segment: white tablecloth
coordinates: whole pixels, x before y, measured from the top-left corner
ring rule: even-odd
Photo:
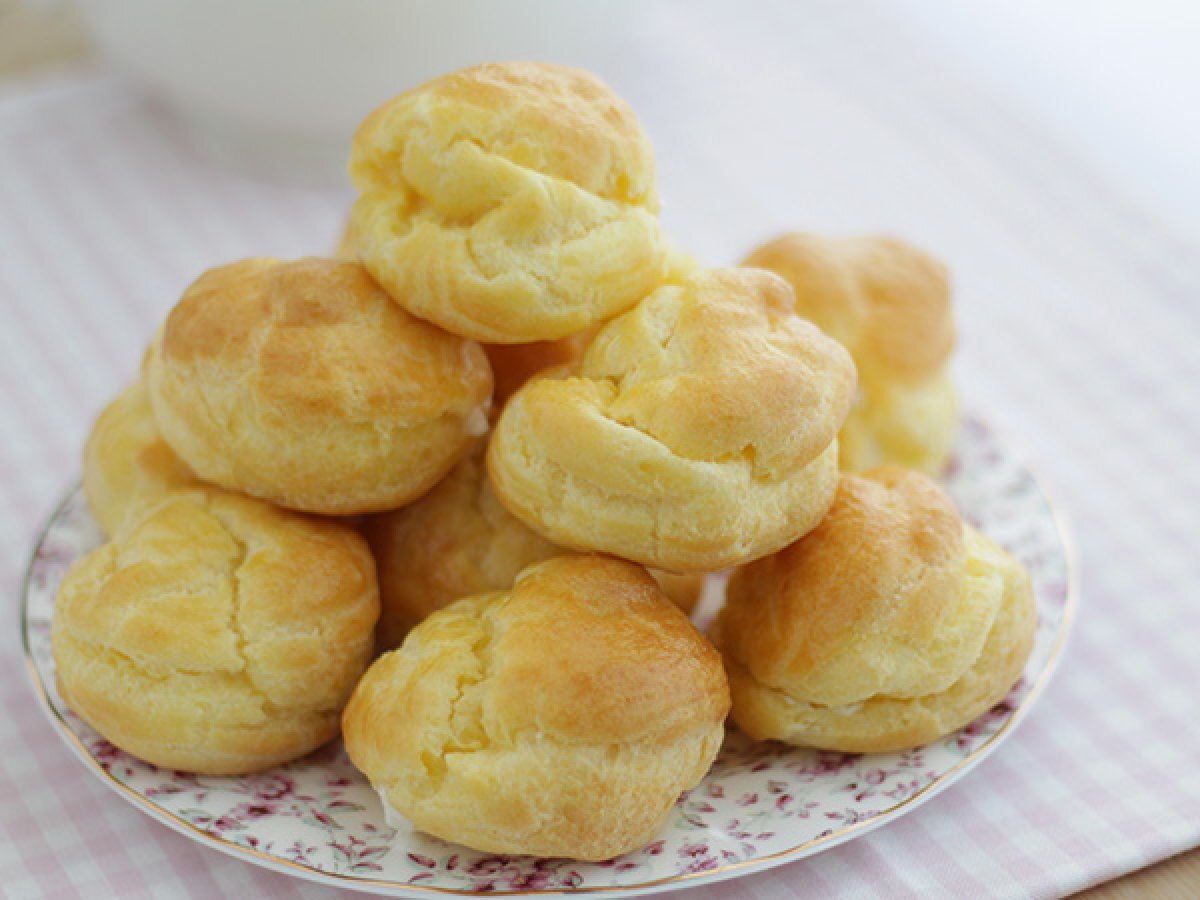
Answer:
[[[1071,152],[948,68],[871,3],[779,3],[715,10],[684,3],[653,6],[615,83],[636,107],[657,145],[669,228],[709,263],[734,262],[749,246],[781,229],[800,227],[835,233],[888,231],[924,244],[951,263],[962,334],[956,371],[968,404],[1004,427],[1028,451],[1078,532],[1083,585],[1079,626],[1056,680],[1015,737],[957,786],[896,823],[811,859],[686,895],[692,897],[1053,895],[1110,877],[1200,843],[1200,474],[1200,244],[1171,232],[1082,166]],[[331,248],[348,201],[346,192],[299,188],[231,173],[196,156],[124,82],[103,73],[85,72],[10,86],[0,97],[0,572],[9,592],[12,636],[0,646],[0,889],[11,896],[328,896],[333,892],[225,858],[157,825],[117,799],[75,761],[41,717],[24,673],[15,626],[16,587],[35,532],[63,487],[78,476],[80,448],[95,413],[134,373],[146,340],[188,281],[208,266],[245,255],[294,256]]]

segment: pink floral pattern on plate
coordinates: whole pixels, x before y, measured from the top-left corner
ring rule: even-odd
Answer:
[[[993,749],[1030,706],[1054,665],[1071,616],[1070,564],[1065,540],[1046,496],[1029,469],[981,421],[967,419],[944,481],[967,518],[1020,558],[1033,573],[1040,616],[1037,641],[1025,674],[1006,700],[960,732],[909,753],[867,755],[834,754],[752,742],[732,731],[712,771],[698,787],[681,797],[659,839],[640,850],[603,863],[483,854],[387,823],[379,798],[335,743],[298,762],[256,776],[206,777],[158,769],[115,748],[69,711],[56,692],[49,636],[55,588],[70,563],[102,541],[80,490],[73,490],[51,519],[29,566],[23,600],[22,629],[37,688],[56,728],[92,770],[141,809],[195,839],[242,858],[311,879],[397,895],[428,895],[430,890],[455,893],[592,892],[630,896],[744,874],[824,849],[897,817],[958,778]],[[720,579],[713,579],[699,615],[706,619],[720,601]]]

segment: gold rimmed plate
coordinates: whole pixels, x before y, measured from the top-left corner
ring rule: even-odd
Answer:
[[[1003,702],[962,730],[917,750],[890,754],[834,754],[752,742],[732,731],[713,769],[699,786],[681,797],[660,837],[643,849],[603,863],[484,854],[388,824],[378,797],[350,764],[337,741],[301,761],[248,777],[206,777],[159,769],[116,749],[71,712],[56,692],[49,626],[56,588],[69,564],[103,540],[78,487],[70,491],[41,534],[23,584],[21,630],[32,683],[53,727],[91,772],[131,803],[159,821],[212,848],[291,875],[346,888],[403,896],[587,893],[592,896],[631,897],[745,875],[803,857],[851,839],[907,813],[960,778],[996,748],[1031,708],[1054,670],[1075,611],[1074,573],[1067,535],[1045,491],[1024,461],[981,420],[964,420],[954,457],[943,479],[967,520],[992,536],[1031,569],[1040,617],[1034,650],[1022,678]]]

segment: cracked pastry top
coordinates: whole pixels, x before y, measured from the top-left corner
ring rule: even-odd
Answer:
[[[484,343],[483,347],[492,369],[494,382],[493,410],[497,411],[518,388],[536,374],[548,368],[577,363],[594,331],[594,327],[556,340],[511,344],[496,344]],[[336,249],[335,258],[358,263],[358,250],[350,222],[347,222]],[[671,269],[687,264],[687,259],[680,251],[673,251]]]
[[[144,503],[154,501],[170,491],[198,486],[200,482],[164,441],[154,420],[144,381],[139,380],[123,391],[100,413],[84,448],[83,485],[90,509],[106,535],[111,537],[129,515]]]
[[[74,563],[59,587],[53,617],[52,640],[59,690],[68,705],[115,746],[156,765],[205,774],[240,774],[259,771],[305,755],[337,734],[341,710],[370,659],[379,606],[373,562],[365,542],[347,526],[276,508],[260,501],[215,490],[174,493],[127,522],[113,540]]]
[[[896,239],[877,237],[832,239],[803,234],[787,234],[758,247],[742,264],[774,271],[788,281],[796,295],[795,311],[849,348],[859,372],[858,398],[839,436],[841,468],[856,472],[891,462],[935,476],[942,469],[953,445],[958,417],[957,401],[948,367],[955,340],[949,280],[944,265],[917,247]]]
[[[596,77],[580,70],[539,63],[486,64],[441,77],[397,97],[373,112],[361,125],[353,140],[348,172],[359,195],[352,212],[353,241],[361,262],[398,302],[414,314],[455,333],[489,343],[521,343],[566,337],[623,311],[657,287],[666,275],[668,249],[656,218],[659,206],[652,146],[629,107]]]
[[[484,457],[485,445],[481,442],[432,490],[411,505],[367,517],[360,528],[376,558],[382,611],[377,630],[377,647],[382,650],[397,648],[411,629],[434,612],[463,597],[509,589],[519,572],[535,563],[570,552],[540,537],[508,512],[496,498],[487,475]],[[669,599],[687,613],[695,607],[703,587],[703,576],[670,574],[652,569],[651,574]]]
[[[844,475],[830,513],[817,528],[791,546],[735,572],[728,585],[727,600],[712,633],[725,658],[733,696],[732,718],[748,736],[846,752],[896,751],[927,743],[962,727],[999,702],[1017,680],[1031,651],[1037,621],[1031,582],[1026,569],[962,519],[946,494],[927,476],[888,465],[861,475]]]
[[[289,261],[255,257],[208,271],[188,288],[155,339],[147,368],[147,381],[156,421],[165,439],[184,462],[204,480],[294,509],[336,516],[392,508],[414,499],[434,485],[486,430],[492,385],[489,363],[478,345],[406,314],[357,264],[312,258]]]
[[[551,541],[572,548],[602,551],[675,572],[713,571],[773,552],[816,526],[832,501],[837,481],[837,435],[854,391],[854,367],[844,347],[792,313],[791,290],[778,276],[752,269],[699,270],[663,288],[598,330],[576,371],[534,378],[511,398],[499,417],[489,449],[488,466],[498,498],[512,513]]]
[[[346,751],[389,804],[424,832],[483,851],[603,860],[652,841],[681,792],[694,786],[707,772],[722,742],[730,696],[718,654],[638,565],[606,557],[568,555],[526,568],[510,591],[462,599],[416,626],[400,649],[379,658],[362,679],[344,714]]]

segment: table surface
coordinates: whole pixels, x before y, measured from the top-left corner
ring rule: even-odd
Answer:
[[[875,72],[826,61],[804,112],[828,112],[843,130],[818,151],[798,145],[790,161],[831,184],[818,190],[803,179],[789,179],[792,201],[780,205],[752,182],[790,158],[741,144],[748,164],[734,167],[713,190],[706,220],[667,212],[668,225],[703,257],[725,260],[774,228],[798,223],[838,233],[885,225],[937,248],[957,270],[963,335],[959,374],[968,398],[1018,434],[1058,491],[1079,531],[1085,575],[1083,624],[1058,681],[1014,741],[969,780],[912,817],[927,841],[950,841],[954,829],[982,827],[971,816],[972,804],[993,826],[990,839],[1007,852],[1010,881],[1001,892],[1062,893],[1195,845],[1200,835],[1200,785],[1186,760],[1200,750],[1190,680],[1132,699],[1120,683],[1164,663],[1162,677],[1200,675],[1190,662],[1198,622],[1181,586],[1200,576],[1183,535],[1196,533],[1197,515],[1175,510],[1200,506],[1195,474],[1198,356],[1170,336],[1196,326],[1200,278],[1195,245],[1127,202],[1106,183],[1077,168],[1069,149],[1046,140],[1030,123],[976,91],[959,88],[936,58],[901,73],[926,94],[938,94],[940,121],[875,82],[890,64],[878,46],[862,48]],[[54,446],[17,441],[3,462],[31,475],[24,487],[2,486],[33,522],[70,471],[88,419],[134,367],[103,366],[97,379],[71,378],[65,387],[80,423],[55,430]],[[15,0],[0,0],[0,75],[9,84],[33,71],[84,59],[88,47],[70,11],[33,12]],[[697,192],[721,148],[704,147],[709,136],[680,124],[687,115],[700,122],[720,86],[709,83],[707,99],[686,109],[666,109],[669,92],[633,99],[659,141],[660,160],[677,159],[686,147],[697,161],[690,167],[662,165],[667,197]],[[22,852],[30,840],[0,811],[15,856],[0,851],[0,876],[18,892],[89,895],[106,875],[87,860],[61,871]],[[1192,851],[1090,889],[1093,897],[1200,896],[1200,851]],[[870,896],[872,882],[852,879],[846,867],[877,865],[873,855],[906,852],[900,824],[863,840],[861,852],[832,851],[802,873],[826,885],[840,876],[847,895]],[[1108,765],[1067,764],[1044,784],[1061,792],[1034,809],[1014,810],[1003,799],[1053,751],[1066,756],[1108,752]],[[193,860],[174,842],[173,852],[210,889],[286,893],[276,876],[235,874],[242,864],[205,856]],[[1053,868],[1006,829],[1031,828],[1046,815],[1061,817],[1060,854],[1095,863],[1098,850],[1111,849],[1111,868]],[[100,813],[83,801],[51,811],[61,817],[81,813],[139,836],[158,828],[125,809]],[[1152,769],[1176,781],[1155,809],[1122,801]],[[1071,828],[1072,816],[1103,816],[1116,806],[1135,824],[1141,840],[1104,828]],[[902,159],[871,159],[875,171],[861,170],[862,154],[838,153],[838,141],[876,140]],[[711,896],[784,897],[789,879],[780,874]],[[856,31],[879,36],[859,19],[823,6],[829,38]],[[702,21],[690,30],[668,16],[661,24],[680,44],[709,40]],[[332,239],[338,225],[326,199],[315,198],[303,206]],[[929,883],[907,881],[907,888],[953,893],[958,875],[950,864]],[[905,143],[913,129],[941,130],[947,148]],[[1112,715],[1080,720],[1078,707],[1112,696]],[[5,684],[5,705],[30,704],[26,684]],[[930,187],[972,189],[968,211]],[[136,318],[147,332],[164,304],[145,304]],[[926,167],[955,170],[939,186],[913,154],[927,155]],[[134,358],[140,334],[125,347],[105,347],[102,354]],[[997,246],[997,221],[1022,233]],[[23,380],[10,368],[0,373],[6,393]],[[16,753],[15,735],[0,731],[5,755]],[[34,393],[33,405],[57,400],[50,388]],[[1156,648],[1123,647],[1123,632]],[[68,759],[56,771],[66,778],[81,774]],[[1141,608],[1141,616],[1118,618],[1122,605]],[[766,53],[757,62],[766,72],[780,61]],[[736,84],[727,84],[724,99],[737,104]],[[844,90],[822,98],[826,79]],[[1060,721],[1087,733],[1062,734]],[[43,817],[37,824],[49,833],[57,824]],[[1139,477],[1142,491],[1120,490]],[[813,71],[786,73],[802,83]],[[741,125],[754,124],[752,101]],[[46,730],[29,739],[53,741]]]

